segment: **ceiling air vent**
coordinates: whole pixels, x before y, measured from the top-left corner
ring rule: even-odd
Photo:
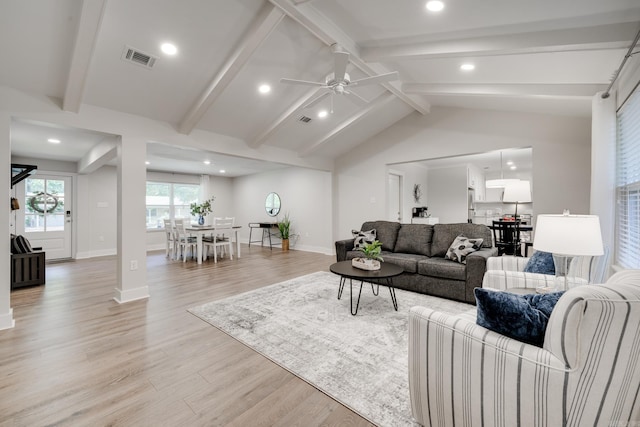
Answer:
[[[311,122],[312,119],[309,117],[303,115],[297,120],[305,124]]]
[[[144,67],[148,69],[152,68],[158,58],[143,52],[137,49],[126,45],[121,58],[125,61],[133,63]]]

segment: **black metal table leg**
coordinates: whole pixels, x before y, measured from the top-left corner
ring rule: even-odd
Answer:
[[[340,282],[338,295],[337,299],[341,299],[342,293],[344,288],[345,280],[346,282],[346,277],[341,276],[340,278]]]
[[[380,282],[376,283],[376,287],[374,289],[374,284],[375,283],[371,282],[372,292],[375,295],[373,296],[378,296],[379,294],[379,283]]]
[[[395,293],[395,289],[393,287],[392,281],[391,279],[387,279],[387,285],[390,292],[391,297],[392,301],[395,311],[398,311],[398,307],[397,300]]]
[[[348,279],[350,280],[350,288],[351,308],[351,314],[355,316],[357,313],[359,305],[359,302],[362,290],[363,285],[363,281],[361,281],[360,286],[357,303],[355,308],[355,312],[354,313],[353,306],[353,298],[352,283],[352,279]]]

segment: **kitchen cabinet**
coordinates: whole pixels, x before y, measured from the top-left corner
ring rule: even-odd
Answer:
[[[474,189],[474,201],[484,201],[486,192],[485,191],[485,183],[484,172],[478,167],[474,165],[470,164],[467,167],[467,180],[468,188]]]
[[[426,224],[431,225],[438,224],[439,222],[439,218],[435,217],[414,217],[410,220],[412,224]]]

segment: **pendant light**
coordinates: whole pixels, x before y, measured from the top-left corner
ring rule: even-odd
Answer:
[[[505,179],[503,172],[503,154],[500,150],[500,179],[496,179],[486,180],[485,184],[486,188],[505,188],[507,184],[521,180],[517,179]]]

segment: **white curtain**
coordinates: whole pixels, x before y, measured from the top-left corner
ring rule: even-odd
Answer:
[[[600,220],[603,240],[604,245],[613,251],[614,241],[616,186],[616,94],[612,93],[608,98],[602,100],[601,93],[597,93],[592,100],[592,128],[590,213],[599,216]],[[609,264],[613,258],[610,257]],[[605,279],[610,275],[606,274]],[[605,271],[609,272],[609,267]]]

